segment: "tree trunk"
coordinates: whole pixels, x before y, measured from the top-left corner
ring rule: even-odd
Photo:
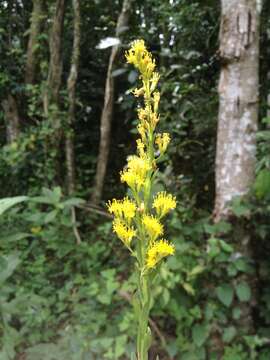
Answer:
[[[55,184],[61,184],[61,169],[62,159],[60,159],[60,153],[59,149],[63,134],[60,109],[60,91],[62,76],[62,43],[63,29],[65,10],[65,0],[56,0],[54,17],[50,34],[50,42],[49,46],[50,52],[50,58],[47,82],[45,90],[43,94],[43,100],[44,114],[50,124],[53,134],[48,139],[48,143],[45,144],[45,152],[51,159],[54,163],[55,169],[53,180]]]
[[[31,18],[31,24],[29,38],[26,58],[25,81],[26,84],[33,84],[36,76],[38,64],[39,63],[38,54],[39,36],[41,32],[44,20],[44,16],[45,4],[44,0],[33,0],[33,8]]]
[[[17,140],[19,136],[20,132],[20,121],[18,109],[17,102],[14,96],[10,94],[9,94],[6,99],[2,101],[2,106],[4,110],[5,115],[6,127],[6,133],[7,143],[9,144]]]
[[[258,74],[259,52],[259,19],[256,0],[222,0],[222,13],[220,35],[220,53],[222,64],[219,86],[219,96],[220,102],[219,107],[218,132],[216,162],[216,197],[214,214],[216,221],[228,215],[229,209],[228,203],[236,196],[245,195],[249,190],[254,178],[256,146],[256,139],[258,111]]]
[[[1,101],[2,109],[3,107],[4,116],[6,127],[6,140],[7,144],[10,144],[18,139],[20,132],[20,119],[17,100],[15,96],[12,94],[12,90],[10,87],[7,91],[6,97]],[[13,9],[14,5],[14,1],[10,0],[12,1],[7,2],[8,13],[9,19],[7,31],[7,46],[6,51],[10,51],[12,48],[12,39],[13,41],[12,34],[13,36],[12,27],[13,23],[12,22]],[[11,58],[11,63],[13,63],[12,60]]]
[[[103,188],[106,172],[109,153],[110,140],[111,126],[112,117],[113,113],[114,97],[114,79],[112,75],[113,67],[115,63],[119,50],[119,46],[117,45],[112,48],[110,56],[108,65],[105,89],[104,103],[101,117],[100,134],[100,141],[96,172],[95,180],[95,184],[92,192],[91,201],[95,206],[100,202],[102,195]],[[116,37],[119,37],[124,28],[127,26],[129,19],[129,14],[131,6],[131,0],[123,0],[122,9],[117,22],[116,31]]]
[[[67,172],[67,184],[68,194],[71,195],[75,190],[75,165],[74,142],[74,133],[73,126],[75,119],[75,111],[76,99],[75,95],[79,64],[80,52],[80,40],[81,36],[80,27],[80,4],[79,0],[73,0],[74,18],[73,42],[73,46],[70,71],[67,83],[68,93],[69,106],[68,113],[68,120],[65,143],[66,160]]]
[[[225,220],[232,220],[230,208],[230,202],[235,197],[247,194],[254,180],[256,155],[256,137],[258,113],[258,76],[259,54],[259,9],[257,0],[221,0],[222,8],[220,36],[221,73],[219,83],[219,107],[216,164],[216,194],[214,216],[214,221]],[[238,302],[237,304],[241,310],[241,317],[236,321],[239,333],[247,335],[254,333],[252,311],[255,304],[256,281],[255,276],[243,273],[234,278],[233,283],[246,282],[252,290],[252,297],[248,303]],[[237,255],[249,260],[252,255],[250,242],[251,238],[246,226],[235,218],[233,240]],[[220,334],[215,333],[212,337],[211,351],[216,353],[221,359],[224,345]]]
[[[43,99],[45,116],[49,115],[50,108],[53,104],[57,110],[59,106],[59,93],[61,84],[62,70],[62,38],[64,18],[65,8],[65,0],[56,0],[55,11],[52,27],[50,35],[50,42],[49,46],[50,50],[50,58],[48,75],[47,84]],[[56,124],[53,125],[57,128],[60,127],[58,119]]]

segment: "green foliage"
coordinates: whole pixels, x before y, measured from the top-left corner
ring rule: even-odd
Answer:
[[[102,40],[115,35],[115,25],[122,2],[95,1],[81,1],[82,15],[82,34],[79,79],[77,84],[76,121],[74,125],[77,183],[76,197],[67,198],[65,194],[64,143],[60,143],[60,153],[51,143],[56,128],[51,118],[44,115],[42,100],[49,62],[49,29],[52,19],[52,1],[48,2],[47,17],[39,39],[38,51],[41,59],[38,74],[33,85],[24,84],[26,54],[32,1],[0,1],[0,104],[11,93],[18,102],[21,132],[18,141],[7,145],[5,136],[6,122],[4,111],[0,109],[1,130],[0,135],[0,195],[5,199],[0,202],[0,360],[11,360],[25,356],[31,360],[134,359],[135,320],[129,302],[134,290],[133,268],[126,253],[111,233],[110,220],[83,203],[80,198],[88,199],[93,181],[99,143],[100,117],[104,99],[104,85],[111,47],[102,50],[96,47]],[[262,17],[261,48],[261,92],[256,179],[251,194],[244,199],[233,200],[230,222],[211,223],[214,194],[214,166],[216,135],[217,101],[216,87],[219,70],[218,48],[219,4],[213,0],[136,1],[132,3],[133,8],[128,31],[123,35],[122,54],[132,38],[145,38],[161,70],[161,123],[172,136],[170,159],[160,163],[164,175],[159,177],[159,189],[167,188],[177,196],[178,204],[177,213],[167,220],[166,229],[176,246],[176,255],[160,268],[161,276],[155,289],[152,313],[152,331],[154,344],[151,350],[152,357],[188,360],[212,359],[208,353],[214,334],[225,344],[223,360],[269,360],[270,316],[270,241],[269,191],[270,147],[269,119],[265,117],[267,107],[269,60],[267,30],[269,26],[269,3],[265,1]],[[119,184],[119,173],[132,149],[135,102],[127,87],[134,87],[137,74],[123,65],[124,59],[121,55],[113,72],[113,78],[116,85],[110,154],[103,199],[122,196],[125,190]],[[67,6],[63,40],[63,69],[60,110],[57,114],[63,131],[66,118],[67,100],[66,87],[72,43],[72,8]],[[247,306],[253,302],[254,283],[257,295],[255,335],[246,334],[241,324]],[[250,233],[252,260],[239,247],[240,232],[241,225]],[[77,245],[74,233],[74,224],[80,232],[82,243]],[[71,209],[74,205],[77,213],[76,225],[71,218]],[[247,281],[251,275],[255,281],[251,284]]]

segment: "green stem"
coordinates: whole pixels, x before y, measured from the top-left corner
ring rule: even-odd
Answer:
[[[137,354],[138,360],[148,360],[148,351],[150,344],[150,333],[148,327],[149,314],[150,310],[151,298],[149,279],[147,275],[145,276],[141,273],[138,278],[139,298],[139,314],[138,323],[137,346]]]

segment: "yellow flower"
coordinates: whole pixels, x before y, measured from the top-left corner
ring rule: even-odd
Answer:
[[[143,142],[147,141],[146,140],[146,129],[144,125],[143,124],[139,124],[137,127],[137,129],[141,137]]]
[[[138,97],[143,95],[144,93],[144,88],[143,87],[139,89],[137,89],[137,88],[133,90],[133,93],[135,97]]]
[[[129,187],[133,189],[137,186],[136,185],[143,183],[143,180],[138,177],[135,173],[128,169],[121,172],[120,173],[120,178],[122,183],[126,182]]]
[[[114,200],[108,202],[108,211],[116,217],[123,218],[127,219],[129,223],[130,221],[135,215],[136,210],[136,206],[134,202],[127,197],[123,198],[125,199],[120,200],[112,199]]]
[[[113,222],[113,230],[124,244],[128,247],[130,248],[130,245],[133,238],[136,234],[136,229],[135,231],[133,227],[129,227],[123,223],[120,219],[115,219]]]
[[[137,149],[140,157],[143,158],[146,156],[145,152],[144,150],[145,146],[141,139],[138,139],[136,140],[137,144]]]
[[[128,165],[127,163],[128,168],[132,170],[136,173],[140,174],[144,177],[151,168],[151,164],[150,166],[148,159],[140,157],[133,155],[128,158]]]
[[[133,64],[134,64],[135,67],[137,67],[139,61],[143,54],[145,54],[147,51],[145,45],[144,40],[136,40],[132,42],[132,44],[131,49],[127,51],[125,55],[128,63]]]
[[[151,110],[151,109],[150,105],[149,105],[144,108],[140,108],[138,109],[138,113],[139,121],[140,119],[141,123],[143,123],[147,122],[149,114],[150,114]]]
[[[146,107],[144,108],[139,108],[138,111],[138,116],[141,123],[144,128],[148,129],[152,128],[152,130],[154,130],[156,125],[159,120],[159,118],[156,112],[153,112],[152,109],[151,105],[146,105]]]
[[[41,231],[43,229],[39,226],[37,227],[31,227],[31,229],[30,229],[33,235],[34,234],[39,234]]]
[[[140,188],[145,182],[148,171],[151,170],[151,166],[146,156],[142,157],[140,157],[133,155],[128,158],[128,160],[127,169],[120,173],[122,182],[126,182],[130,187],[134,189],[136,186],[138,191]]]
[[[144,215],[142,221],[149,236],[151,241],[153,241],[157,239],[157,237],[163,234],[163,226],[156,218],[151,215]]]
[[[157,91],[155,91],[153,95],[154,107],[154,112],[157,112],[159,104],[160,98],[160,93]]]
[[[168,133],[164,133],[160,134],[158,133],[156,136],[156,138],[155,143],[156,143],[161,154],[163,154],[166,150],[170,141],[170,135]]]
[[[167,214],[170,210],[172,210],[176,208],[176,198],[171,195],[172,194],[168,194],[165,192],[159,192],[155,198],[153,204],[153,208],[155,208],[158,216],[161,217],[162,217]]]
[[[150,269],[155,267],[158,262],[163,258],[167,256],[172,255],[175,253],[175,247],[164,240],[160,240],[152,245],[148,250],[147,253],[147,260],[146,267]]]
[[[150,79],[152,75],[155,68],[155,61],[152,57],[151,53],[148,52],[145,46],[144,40],[137,40],[132,43],[131,49],[127,51],[125,55],[128,63],[133,64],[140,72],[144,78],[146,78]]]
[[[153,72],[152,77],[150,80],[151,81],[151,85],[150,89],[152,93],[155,89],[157,85],[160,78],[160,76],[158,72]]]

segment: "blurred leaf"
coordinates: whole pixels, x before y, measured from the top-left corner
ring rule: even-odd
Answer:
[[[205,342],[208,337],[209,333],[209,329],[207,325],[201,324],[196,324],[192,329],[192,338],[195,343],[198,347],[201,347]]]
[[[222,337],[224,342],[227,343],[231,342],[236,335],[237,332],[235,327],[233,326],[231,326],[226,328],[225,327],[224,332]]]
[[[256,196],[260,199],[268,197],[270,194],[270,171],[267,169],[262,169],[258,174],[255,181],[254,187]]]
[[[18,197],[5,198],[0,200],[0,215],[1,215],[7,210],[13,206],[19,203],[26,201],[29,198],[26,196],[16,196]]]
[[[222,284],[224,285],[220,286],[216,289],[217,293],[217,296],[221,303],[222,303],[226,306],[229,307],[232,303],[234,292],[232,286],[228,284]]]
[[[126,68],[119,68],[121,69],[117,69],[112,72],[112,76],[115,77],[119,76],[127,72],[129,70]]]
[[[236,292],[238,299],[242,302],[248,302],[251,298],[251,290],[249,286],[246,282],[242,282],[236,285]]]
[[[98,49],[106,49],[106,48],[118,45],[121,43],[119,38],[113,37],[109,37],[102,39],[96,47]]]
[[[6,260],[6,265],[4,269],[1,271],[0,276],[0,285],[1,283],[3,284],[13,273],[16,268],[20,262],[19,258],[19,254],[15,253],[4,257],[5,262]]]

